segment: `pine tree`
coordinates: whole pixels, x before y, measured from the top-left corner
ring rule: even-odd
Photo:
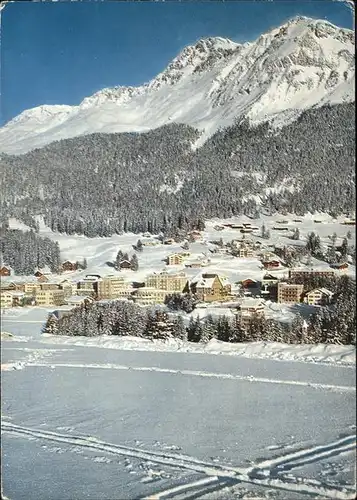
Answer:
[[[136,250],[140,252],[143,251],[143,244],[141,240],[139,238],[136,244]]]
[[[187,341],[187,332],[183,319],[181,315],[178,315],[173,321],[172,332],[172,336],[183,341]]]
[[[134,254],[131,259],[130,261],[131,265],[131,269],[134,271],[138,271],[139,268],[139,264],[138,259],[136,254]]]
[[[305,322],[301,315],[299,314],[295,316],[291,325],[292,337],[291,342],[296,343],[304,343],[305,341],[305,337],[306,331]]]
[[[340,249],[341,253],[341,257],[344,261],[347,258],[348,254],[348,242],[347,238],[344,238]]]
[[[337,238],[337,235],[335,231],[330,238],[332,242],[332,243],[335,247],[336,244]]]
[[[120,262],[123,260],[124,256],[123,252],[119,249],[117,255],[116,254],[115,265],[115,269],[119,270],[120,268]]]
[[[207,343],[216,336],[216,330],[215,326],[214,321],[211,315],[210,315],[208,316],[207,316],[202,326],[200,342],[203,343]]]
[[[261,229],[261,236],[264,240],[266,237],[266,227],[264,223],[263,222]]]
[[[328,263],[333,264],[337,262],[336,250],[334,246],[327,248],[326,257],[326,259]]]

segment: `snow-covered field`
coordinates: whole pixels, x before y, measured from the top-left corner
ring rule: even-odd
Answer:
[[[353,498],[355,478],[355,351],[347,346],[294,346],[258,343],[233,346],[216,341],[202,347],[175,342],[167,344],[129,338],[66,338],[40,335],[40,329],[48,311],[38,308],[25,308],[17,316],[18,309],[8,310],[2,321],[2,467],[4,493],[12,500],[31,499],[41,500],[165,498],[187,499],[274,498],[300,499],[309,494],[316,498]]]
[[[7,309],[2,317],[2,470],[4,494],[11,500],[34,499],[39,500],[130,499],[139,498],[212,499],[265,498],[300,499],[304,497],[352,499],[355,494],[355,349],[348,346],[296,346],[272,343],[226,344],[215,340],[206,345],[190,344],[177,341],[157,342],[136,338],[113,338],[57,337],[41,334],[41,328],[50,309],[29,307]],[[41,224],[40,234],[59,241],[63,259],[88,260],[88,269],[80,273],[68,273],[72,278],[91,273],[106,274],[117,273],[105,263],[113,261],[119,248],[130,253],[139,236],[130,234],[95,239],[54,234]],[[260,279],[263,274],[257,259],[237,259],[209,254],[212,260],[206,270],[222,273],[233,282],[246,278]],[[181,249],[178,245],[145,248],[139,255],[139,272],[123,271],[129,282],[143,280],[148,273],[166,268],[162,259],[170,252]],[[355,235],[355,228],[342,225],[321,214],[304,217],[299,226],[302,242],[308,232],[316,230],[325,244],[333,231],[343,238],[349,229]],[[209,221],[201,242],[190,245],[192,255],[208,252],[209,240],[222,238],[225,242],[241,235],[235,230],[214,231],[213,227],[220,221]],[[283,305],[271,304],[271,315],[288,318],[293,312]],[[272,230],[269,243],[289,244],[290,240]],[[250,222],[272,229],[275,221],[272,217]],[[210,308],[199,310],[200,315],[215,311]],[[191,269],[186,273],[193,276],[201,270]],[[326,221],[322,224],[313,223],[317,217]],[[181,270],[183,266],[171,266],[172,271]]]

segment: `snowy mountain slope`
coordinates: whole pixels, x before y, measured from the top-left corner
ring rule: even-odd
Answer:
[[[318,21],[303,17],[297,17],[280,27],[261,36],[254,42],[241,45],[224,38],[209,38],[198,41],[195,45],[186,47],[169,65],[166,69],[150,82],[140,87],[117,87],[104,89],[85,99],[77,106],[41,106],[24,112],[0,129],[0,151],[17,154],[45,145],[53,141],[96,132],[114,132],[145,131],[173,122],[184,123],[204,131],[197,146],[201,144],[219,128],[231,125],[236,119],[247,117],[253,124],[268,120],[276,120],[277,124],[296,118],[302,110],[328,103],[334,104],[354,100],[354,36],[351,30],[339,28],[325,21]]]

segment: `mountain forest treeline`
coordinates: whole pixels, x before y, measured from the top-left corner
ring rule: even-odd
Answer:
[[[198,222],[211,217],[225,218],[242,214],[257,218],[259,214],[290,213],[301,215],[307,212],[321,211],[336,215],[353,211],[355,206],[355,103],[308,109],[295,121],[279,129],[273,129],[267,122],[254,127],[244,120],[228,128],[218,131],[200,147],[194,147],[201,133],[187,125],[171,124],[143,133],[93,134],[59,141],[19,156],[1,155],[0,160],[2,190],[1,219],[15,217],[36,229],[35,215],[43,215],[46,223],[52,230],[70,234],[83,234],[89,237],[104,236],[129,231],[137,233],[145,231],[155,233],[196,227]]]

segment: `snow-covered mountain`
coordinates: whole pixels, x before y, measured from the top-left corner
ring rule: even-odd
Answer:
[[[77,106],[44,105],[25,111],[0,129],[0,151],[12,154],[19,154],[45,145],[53,141],[96,132],[112,133],[116,132],[145,131],[173,122],[188,124],[203,131],[197,147],[219,128],[229,126],[237,119],[247,117],[253,124],[268,120],[281,125],[296,118],[304,109],[329,103],[354,102],[355,47],[353,31],[337,27],[327,22],[298,16],[282,26],[262,35],[252,43],[239,44],[227,39],[217,37],[199,40],[195,45],[186,47],[169,65],[165,70],[149,83],[139,87],[116,87],[104,89],[85,99]]]

